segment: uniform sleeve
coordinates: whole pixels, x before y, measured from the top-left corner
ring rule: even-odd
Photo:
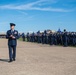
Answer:
[[[15,35],[15,39],[19,39],[19,35],[17,30],[17,34]]]
[[[9,39],[10,37],[9,32],[8,34],[8,30],[6,34],[6,39]]]

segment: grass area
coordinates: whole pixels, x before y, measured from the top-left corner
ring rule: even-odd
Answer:
[[[21,38],[17,39],[20,41],[23,41],[23,39]],[[27,39],[25,37],[25,42],[27,42]]]
[[[21,41],[22,41],[22,38],[17,39]]]

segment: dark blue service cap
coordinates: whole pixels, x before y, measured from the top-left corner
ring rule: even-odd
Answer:
[[[10,23],[10,26],[17,26],[13,23]]]

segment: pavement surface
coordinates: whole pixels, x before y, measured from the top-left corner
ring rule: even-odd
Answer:
[[[13,63],[8,63],[9,57],[8,53],[8,49],[7,40],[5,39],[0,39],[0,75],[76,75],[76,48],[70,47],[62,47],[56,46],[44,45],[35,43],[31,43],[27,42],[18,41],[17,52],[17,57],[16,61],[11,62]]]

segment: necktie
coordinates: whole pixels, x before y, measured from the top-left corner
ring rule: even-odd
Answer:
[[[11,30],[12,35],[15,33],[13,32],[15,31]]]

